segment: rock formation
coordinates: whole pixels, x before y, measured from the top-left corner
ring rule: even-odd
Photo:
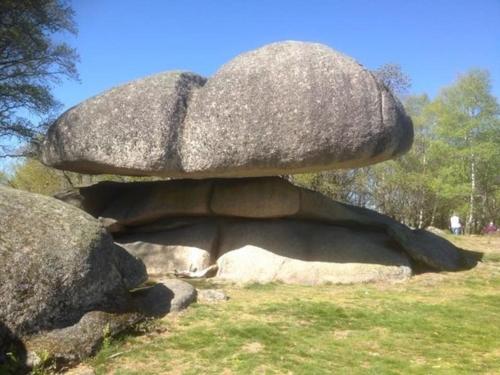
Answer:
[[[113,243],[111,236],[104,231],[97,220],[80,210],[49,197],[31,194],[0,186],[0,216],[1,252],[0,273],[1,320],[13,331],[22,335],[72,324],[79,320],[85,312],[95,309],[118,309],[127,302],[128,290],[142,283],[147,277],[145,268],[141,261],[135,258]]]
[[[141,261],[114,243],[112,238],[95,218],[79,209],[52,198],[0,186],[0,357],[14,342],[18,346],[24,346],[32,357],[43,351],[51,356],[59,356],[62,361],[69,362],[89,354],[99,346],[104,334],[102,327],[109,325],[115,333],[150,315],[147,304],[138,304],[134,294],[128,291],[144,283],[147,278],[146,268]],[[164,291],[162,295],[156,292],[157,299],[173,300]],[[147,288],[142,294],[152,292]],[[91,332],[89,327],[99,327]]]
[[[467,259],[450,243],[428,232],[410,229],[388,217],[369,210],[333,201],[319,193],[298,187],[279,177],[260,178],[183,180],[126,183],[104,182],[60,195],[60,199],[79,202],[80,207],[100,218],[113,232],[116,241],[127,250],[144,261],[150,274],[167,274],[187,270],[202,270],[214,263],[218,264],[218,277],[235,281],[277,281],[312,284],[327,282],[353,282],[405,278],[411,274],[411,262],[439,270],[455,270],[467,267]]]
[[[43,162],[54,167],[78,172],[194,178],[267,176],[337,168],[351,168],[383,161],[403,153],[410,148],[413,137],[413,128],[401,105],[373,75],[352,59],[320,44],[293,42],[272,44],[237,57],[224,66],[209,81],[192,73],[167,72],[135,81],[113,89],[73,107],[61,116],[49,130],[43,151]]]
[[[57,194],[59,200],[0,187],[0,355],[13,344],[23,348],[27,361],[36,362],[39,351],[48,352],[56,361],[75,362],[95,352],[106,334],[114,334],[147,317],[154,317],[183,308],[196,299],[196,290],[179,280],[164,280],[164,275],[207,276],[238,282],[281,282],[307,284],[365,282],[383,280],[406,280],[416,269],[457,270],[473,266],[473,262],[447,241],[428,232],[412,229],[373,211],[336,202],[316,192],[300,188],[277,176],[339,168],[353,168],[388,160],[409,150],[413,137],[412,123],[397,99],[373,75],[354,60],[320,44],[296,42],[275,43],[236,57],[209,79],[187,72],[165,72],[119,86],[69,109],[50,128],[42,148],[42,160],[48,165],[75,172],[166,177],[168,181],[122,183],[106,182]],[[148,274],[160,277],[160,282],[149,288],[142,285]]]
[[[58,198],[74,204],[98,218],[121,246],[144,261],[150,274],[204,275],[206,271],[216,270],[216,277],[233,281],[277,281],[308,284],[361,282],[381,280],[400,280],[409,277],[416,266],[440,270],[457,270],[470,266],[468,259],[450,243],[425,231],[412,230],[388,217],[369,210],[335,202],[318,193],[297,187],[279,177],[265,177],[336,168],[351,168],[380,162],[402,154],[410,148],[413,137],[412,123],[399,102],[372,74],[352,59],[320,44],[283,41],[237,56],[208,80],[191,73],[167,72],[118,87],[86,101],[67,111],[50,127],[43,149],[43,162],[54,167],[80,172],[169,177],[169,181],[122,183],[105,182],[59,194]]]
[[[220,279],[241,282],[262,282],[277,281],[302,284],[343,283],[406,279],[418,268],[453,271],[471,267],[474,263],[449,242],[427,231],[413,230],[377,212],[336,202],[316,192],[301,188],[275,176],[340,168],[351,168],[377,163],[402,154],[410,148],[413,137],[412,123],[397,99],[373,75],[354,60],[320,44],[296,42],[275,43],[236,57],[209,79],[188,72],[166,72],[119,86],[69,109],[50,128],[42,148],[42,159],[47,165],[75,172],[167,177],[168,181],[122,183],[106,182],[57,194],[56,198],[72,204],[0,187],[0,352],[12,343],[24,345],[30,353],[48,349],[55,358],[72,362],[92,353],[103,339],[105,329],[112,334],[147,316],[160,316],[167,311],[184,308],[196,298],[196,290],[178,280],[163,281],[151,287],[136,288],[146,279],[146,272],[157,277],[171,274],[190,277],[211,274]]]

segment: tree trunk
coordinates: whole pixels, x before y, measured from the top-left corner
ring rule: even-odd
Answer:
[[[418,220],[418,229],[422,229],[423,225],[423,207],[421,206],[419,211]]]
[[[435,226],[435,220],[437,209],[437,202],[434,202],[432,213],[431,215],[430,226]]]
[[[475,211],[474,203],[475,199],[476,186],[475,165],[474,155],[472,153],[471,162],[471,189],[469,201],[469,213],[467,221],[466,230],[467,234],[471,234],[473,231],[473,227]]]

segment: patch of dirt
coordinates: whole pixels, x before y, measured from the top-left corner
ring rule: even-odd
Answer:
[[[83,364],[79,364],[79,365],[75,367],[68,370],[69,371],[63,372],[67,375],[95,375],[95,372],[93,368],[87,365]]]
[[[335,330],[333,333],[333,335],[334,339],[339,340],[345,339],[353,334],[351,330]]]
[[[248,353],[252,353],[252,354],[261,352],[264,348],[264,345],[258,342],[253,342],[245,344],[242,348],[242,350]]]
[[[437,273],[429,272],[427,273],[423,273],[418,275],[414,275],[412,278],[414,279],[411,281],[419,284],[423,286],[433,286],[444,281],[446,279],[446,275],[441,273]]]

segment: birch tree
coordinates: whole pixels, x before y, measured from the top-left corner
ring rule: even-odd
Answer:
[[[435,112],[437,120],[436,129],[440,142],[437,147],[443,156],[438,178],[440,193],[446,197],[455,196],[461,200],[466,210],[465,215],[466,232],[470,233],[478,230],[480,215],[479,208],[484,212],[486,199],[481,200],[481,193],[488,192],[488,185],[494,183],[494,178],[491,174],[495,164],[498,171],[498,154],[500,145],[498,141],[499,123],[498,119],[499,107],[495,97],[491,93],[491,80],[488,72],[483,70],[471,70],[466,74],[459,77],[455,84],[442,90],[435,103]]]

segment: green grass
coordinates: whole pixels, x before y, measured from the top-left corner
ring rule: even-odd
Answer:
[[[277,284],[252,284],[245,287],[227,284],[223,287],[231,298],[228,302],[214,304],[194,304],[184,313],[175,317],[167,317],[155,323],[146,334],[126,336],[114,341],[87,363],[99,374],[295,374],[455,374],[500,373],[500,258],[498,250],[487,253],[485,261],[473,270],[457,273],[422,274],[407,282],[392,284],[333,285],[317,287],[296,286]]]

